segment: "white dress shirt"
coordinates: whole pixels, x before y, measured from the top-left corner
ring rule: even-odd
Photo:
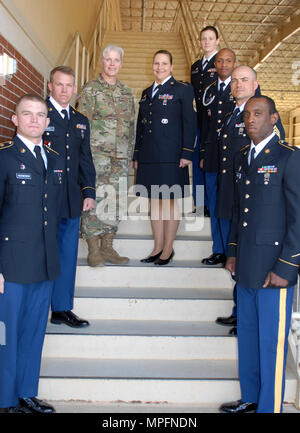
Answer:
[[[64,114],[60,112],[63,110],[67,110],[69,119],[70,117],[70,105],[69,105],[65,108],[61,107],[57,102],[51,95],[49,99],[50,101],[54,107],[59,113],[64,120]]]
[[[218,80],[218,90],[220,90],[220,84],[222,83],[226,84],[225,85],[223,89],[224,92],[227,86],[231,81],[231,76],[229,77],[224,81],[222,81],[219,77]]]
[[[39,144],[35,144],[33,143],[28,139],[19,134],[17,134],[18,137],[25,145],[33,155],[36,159],[36,155],[34,151],[34,147],[38,145],[39,146],[41,147],[41,155],[43,159],[46,169],[47,167],[47,158],[43,144],[43,143],[42,139],[41,142]]]
[[[157,91],[157,87],[158,85],[162,85],[166,83],[171,77],[171,75],[170,75],[161,83],[154,82],[152,89],[152,98],[153,98]]]
[[[254,160],[258,155],[272,138],[275,134],[275,132],[273,132],[273,133],[256,145],[254,145],[253,141],[251,141],[251,145],[249,150],[248,159],[248,164],[250,164],[250,158],[251,152],[254,146],[255,149]]]

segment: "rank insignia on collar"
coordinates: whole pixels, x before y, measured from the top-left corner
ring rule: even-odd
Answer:
[[[21,153],[25,153],[26,151],[26,149],[25,148],[21,148],[20,151]]]

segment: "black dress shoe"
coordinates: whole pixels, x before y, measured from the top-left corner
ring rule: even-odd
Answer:
[[[207,258],[204,258],[202,261],[203,264],[210,265],[214,265],[221,264],[224,266],[226,262],[226,257],[224,254],[214,253],[212,255]]]
[[[9,413],[32,413],[32,411],[25,407],[22,407],[19,403],[18,405],[14,407],[10,407],[6,409],[6,412]]]
[[[236,336],[237,334],[237,329],[238,328],[234,327],[230,329],[229,334],[229,335],[233,335]]]
[[[77,316],[71,311],[63,311],[59,312],[52,312],[51,320],[51,323],[56,324],[61,324],[63,323],[71,327],[79,328],[82,327],[89,326],[89,322],[85,320],[81,319]]]
[[[167,259],[163,259],[159,258],[153,263],[156,265],[157,265],[161,266],[166,265],[171,261],[175,254],[174,249],[171,254]]]
[[[228,326],[236,326],[237,324],[237,317],[232,315],[228,317],[219,317],[216,319],[216,323],[221,325]]]
[[[28,410],[32,413],[54,413],[55,409],[50,405],[34,397],[30,398],[23,398],[19,399],[19,406]]]
[[[235,402],[225,403],[220,406],[219,410],[223,412],[230,413],[255,413],[257,408],[257,404],[256,403],[244,402],[241,400],[239,400]]]
[[[162,253],[162,252],[161,250],[158,254],[150,256],[146,258],[139,260],[143,263],[152,263],[159,258]]]

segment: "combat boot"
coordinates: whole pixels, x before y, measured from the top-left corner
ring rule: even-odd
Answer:
[[[105,264],[105,260],[101,253],[99,246],[99,241],[100,237],[99,236],[95,236],[91,238],[86,240],[87,241],[88,249],[88,255],[87,259],[89,266],[93,267],[100,266],[104,266]]]
[[[109,233],[104,235],[103,235],[101,239],[101,246],[100,250],[102,254],[102,255],[106,261],[115,264],[123,264],[128,263],[129,259],[128,257],[121,257],[113,248],[113,243],[114,233]]]

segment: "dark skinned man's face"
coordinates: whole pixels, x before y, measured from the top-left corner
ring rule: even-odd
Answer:
[[[215,61],[215,65],[217,73],[221,80],[224,81],[229,77],[231,76],[233,71],[236,66],[235,57],[233,53],[229,50],[227,49],[223,49],[217,53]]]
[[[259,143],[267,137],[273,132],[273,127],[278,119],[278,113],[270,114],[269,103],[264,99],[253,98],[247,102],[244,111],[244,121],[246,129],[248,135],[255,145]]]

